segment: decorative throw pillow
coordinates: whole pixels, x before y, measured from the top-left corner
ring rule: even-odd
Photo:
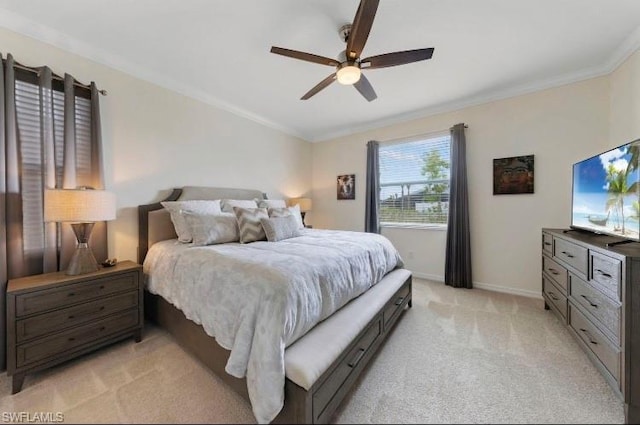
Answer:
[[[269,217],[281,217],[291,215],[295,217],[299,229],[304,228],[300,211],[299,205],[296,204],[295,206],[280,208],[268,208]]]
[[[239,232],[236,215],[228,213],[222,213],[218,215],[201,214],[185,211],[183,215],[190,230],[193,240],[193,245],[200,246],[233,242],[239,241]]]
[[[285,208],[287,205],[285,200],[268,200],[270,199],[260,200],[256,199],[256,200],[258,207],[263,208]]]
[[[161,202],[162,206],[169,211],[172,223],[173,223],[179,242],[188,243],[192,241],[192,236],[188,226],[182,213],[183,211],[187,211],[196,213],[213,215],[221,213],[220,200],[189,200],[185,201],[167,201]]]
[[[292,214],[282,217],[262,218],[261,221],[263,227],[268,241],[270,242],[274,242],[298,236],[301,234],[299,230],[298,224],[294,216]]]
[[[255,200],[243,200],[223,199],[221,202],[222,212],[227,212],[232,213],[234,212],[233,207],[247,208],[257,208],[258,206]]]
[[[234,207],[233,209],[236,217],[239,229],[241,243],[247,243],[266,239],[266,235],[263,227],[261,221],[262,218],[269,218],[268,213],[266,208],[248,208]]]

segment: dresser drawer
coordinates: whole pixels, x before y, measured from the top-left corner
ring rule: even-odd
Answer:
[[[100,278],[35,292],[16,295],[16,316],[20,317],[35,313],[42,312],[102,297],[111,294],[127,290],[133,290],[138,288],[138,273],[129,273],[107,278]]]
[[[354,347],[314,393],[313,398],[313,412],[314,422],[319,423],[328,423],[330,417],[322,417],[327,407],[331,405],[334,398],[341,399],[341,397],[337,397],[340,388],[349,377],[353,370],[357,368],[363,358],[369,354],[372,346],[382,332],[382,322],[380,318],[369,326],[364,335],[360,337]],[[333,411],[333,409],[328,409],[328,411]]]
[[[16,322],[16,334],[17,342],[20,343],[26,340],[53,332],[58,331],[106,316],[117,312],[138,306],[138,291],[131,291],[126,293],[70,307],[64,309],[22,319]]]
[[[553,238],[551,234],[542,232],[542,248],[543,252],[549,254],[550,256],[553,255]]]
[[[590,278],[592,283],[605,294],[617,301],[621,301],[621,261],[598,253],[599,252],[591,252],[591,263]]]
[[[133,327],[138,325],[139,311],[134,309],[79,327],[63,332],[47,338],[43,338],[29,343],[18,345],[16,350],[17,360],[17,367],[21,367],[85,345],[104,337]]]
[[[573,328],[580,338],[595,355],[618,383],[620,376],[620,350],[612,345],[605,335],[597,329],[597,327],[592,323],[576,308],[569,304],[569,325]]]
[[[566,268],[561,265],[548,257],[542,256],[543,270],[558,286],[563,292],[565,295],[567,292],[567,272]]]
[[[383,313],[384,327],[385,329],[392,324],[392,321],[396,315],[400,313],[406,304],[408,295],[410,294],[410,285],[404,285],[395,295],[391,300],[392,300],[385,308]]]
[[[620,328],[621,309],[620,305],[610,300],[610,299],[581,279],[570,273],[570,294],[574,302],[593,315],[611,334],[613,342],[620,344]]]
[[[588,270],[588,249],[560,238],[554,238],[554,258],[565,263],[586,277]]]
[[[543,276],[543,293],[548,301],[552,304],[555,309],[559,311],[562,317],[566,320],[567,314],[567,299],[560,289],[549,279],[545,276]]]

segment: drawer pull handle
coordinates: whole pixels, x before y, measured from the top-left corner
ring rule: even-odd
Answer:
[[[356,354],[350,362],[348,362],[348,366],[352,368],[354,368],[360,361],[364,355],[366,351],[364,348],[360,348]]]
[[[398,298],[395,303],[396,306],[398,306],[402,304],[404,300],[404,297],[398,297]]]
[[[587,296],[583,295],[580,296],[585,299],[592,307],[597,308],[598,308],[598,305],[592,302]]]
[[[91,315],[92,312],[88,312],[79,316],[73,315],[69,315],[68,318],[70,320],[74,319],[77,317],[82,317],[87,315]],[[100,312],[105,310],[105,306],[102,306],[96,311]]]
[[[586,335],[589,340],[590,343],[594,345],[598,345],[598,342],[593,339],[589,332],[585,329],[581,328],[580,331],[581,331]]]
[[[76,296],[75,295],[75,293],[73,292],[69,293],[68,292],[68,297]]]
[[[548,294],[554,301],[558,301],[559,300],[553,292],[548,292]]]
[[[563,254],[569,258],[574,258],[574,254],[573,256],[572,254],[565,251],[562,251],[562,255]]]
[[[549,246],[552,244],[549,242],[544,242],[544,245]]]
[[[612,275],[603,271],[600,269],[596,269],[595,271],[601,275],[608,278],[612,278]]]
[[[102,284],[99,289],[102,290],[105,288],[104,284],[103,286]]]
[[[560,273],[560,272],[553,268],[549,268],[548,270],[554,275],[559,275]]]

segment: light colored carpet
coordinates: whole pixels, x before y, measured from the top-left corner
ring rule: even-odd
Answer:
[[[545,311],[541,300],[479,290],[454,289],[437,283],[414,278],[414,307],[405,312],[387,343],[333,419],[338,423],[624,423],[623,405],[565,328],[550,311]],[[66,423],[255,423],[248,404],[174,342],[163,330],[148,325],[143,342],[126,341],[44,372],[27,376],[22,392],[10,396],[10,382],[5,373],[0,376],[0,412],[63,412]]]

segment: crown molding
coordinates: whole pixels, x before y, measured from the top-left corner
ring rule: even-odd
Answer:
[[[155,72],[102,49],[93,46],[69,35],[10,11],[0,8],[0,26],[17,33],[51,45],[71,53],[129,75],[226,111],[265,126],[302,139],[306,141],[306,137],[300,132],[267,119],[254,113],[204,93],[198,88],[170,78],[162,76]]]

